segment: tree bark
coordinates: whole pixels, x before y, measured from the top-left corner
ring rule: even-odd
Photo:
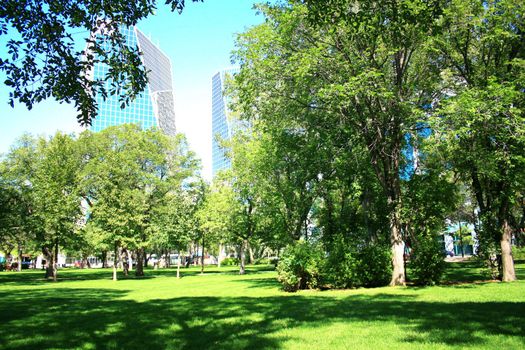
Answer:
[[[177,268],[177,277],[179,280],[180,276],[180,273],[181,259],[180,251],[178,251]]]
[[[102,259],[102,268],[106,268],[108,267],[107,256],[107,251],[102,251],[101,257]]]
[[[18,254],[18,262],[17,271],[20,272],[22,271],[22,253],[23,253],[21,244],[19,242],[17,246]]]
[[[252,264],[255,262],[253,250],[250,244],[249,247],[249,255],[250,259],[249,263]]]
[[[123,272],[124,276],[128,276],[129,270],[129,264],[127,250],[126,248],[123,248],[121,252],[121,256]]]
[[[221,266],[221,256],[223,248],[223,247],[222,243],[219,243],[219,249],[217,258],[218,268],[222,267]]]
[[[42,251],[46,260],[46,267],[45,278],[47,279],[51,279],[53,275],[54,258],[53,249],[48,247],[46,247],[42,249]]]
[[[404,246],[400,226],[401,228],[399,210],[397,206],[395,206],[390,214],[390,238],[391,242],[392,262],[392,276],[390,286],[400,286],[405,285],[404,253]]]
[[[461,225],[461,221],[458,222],[459,228],[459,234],[460,240],[461,252],[463,258],[464,256],[463,239],[463,234]]]
[[[204,274],[204,258],[205,252],[204,254],[205,241],[205,237],[203,233],[202,239],[202,243],[201,258],[201,274]]]
[[[503,225],[503,231],[501,241],[500,240],[502,263],[502,281],[508,282],[511,281],[515,281],[516,279],[513,257],[512,256],[512,248],[511,244],[512,234],[512,229],[507,220],[504,220]]]
[[[117,281],[117,265],[119,260],[119,256],[118,245],[119,244],[115,243],[114,251],[113,272],[113,281]]]
[[[247,245],[247,239],[244,239],[240,247],[240,269],[239,273],[240,275],[244,275],[245,273],[245,252]]]
[[[143,247],[140,248],[136,250],[136,264],[135,275],[138,276],[144,276],[144,260],[145,252]]]
[[[57,281],[57,277],[58,259],[58,255],[59,247],[58,238],[55,242],[53,256],[53,261],[51,273],[52,280],[55,282]]]

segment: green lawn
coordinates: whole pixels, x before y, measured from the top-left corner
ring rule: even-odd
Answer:
[[[239,276],[233,268],[211,269],[203,276],[195,269],[183,269],[184,277],[178,281],[174,270],[147,271],[147,278],[140,279],[129,278],[113,283],[110,270],[60,270],[58,283],[42,281],[42,272],[0,272],[0,349],[108,349],[239,349],[433,349],[464,348],[525,349],[525,280],[507,284],[480,281],[484,278],[472,263],[449,265],[446,278],[456,281],[479,281],[473,284],[462,283],[433,287],[380,288],[337,291],[307,291],[291,294],[280,291],[275,272],[253,267],[246,276]],[[520,278],[525,279],[525,263],[517,265]]]

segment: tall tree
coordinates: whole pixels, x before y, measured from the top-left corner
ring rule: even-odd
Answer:
[[[424,106],[432,100],[432,89],[437,76],[431,66],[424,64],[427,54],[425,46],[440,11],[439,2],[429,2],[417,0],[382,4],[372,1],[359,1],[333,0],[329,5],[315,1],[291,2],[288,6],[264,8],[269,21],[240,37],[238,54],[241,64],[239,101],[246,101],[244,111],[258,118],[271,119],[278,117],[272,110],[275,102],[285,99],[303,107],[303,113],[292,112],[288,118],[299,125],[300,132],[320,132],[326,127],[326,137],[341,140],[337,135],[346,135],[349,139],[362,145],[382,189],[388,212],[393,269],[391,285],[405,284],[402,225],[400,213],[402,205],[401,178],[401,167],[404,162],[402,151],[406,143],[405,135],[417,129],[418,122],[424,114]],[[343,143],[339,141],[340,149],[344,151]],[[325,113],[311,113],[314,109]]]
[[[96,134],[87,132],[82,140],[90,145],[87,154],[91,156],[85,168],[83,179],[86,189],[86,199],[91,202],[90,219],[107,234],[106,240],[114,247],[114,271],[113,278],[116,279],[116,262],[120,249],[135,250],[137,258],[136,275],[143,275],[143,263],[145,259],[145,249],[151,244],[150,239],[160,228],[156,226],[155,211],[167,203],[166,198],[170,192],[181,191],[190,177],[195,176],[197,164],[192,152],[188,150],[186,142],[181,135],[171,138],[156,130],[142,130],[136,125],[129,124],[108,128]]]
[[[46,276],[56,281],[59,249],[69,243],[73,236],[81,216],[79,188],[79,172],[81,162],[75,140],[69,135],[58,133],[48,140],[40,139],[38,144],[36,165],[31,181],[34,193],[35,212],[42,224],[42,228],[36,233],[38,242],[40,243],[48,265]]]
[[[434,125],[437,133],[435,140],[444,146],[448,161],[470,182],[480,211],[481,226],[481,239],[485,238],[483,248],[493,244],[501,258],[500,269],[502,281],[516,280],[512,255],[511,241],[513,232],[512,223],[512,210],[524,185],[522,175],[525,170],[525,121],[523,111],[524,106],[525,63],[525,23],[522,14],[525,10],[523,2],[509,0],[492,2],[452,1],[443,18],[443,35],[436,37],[433,44],[438,62],[444,62],[442,90],[445,96],[441,101]]]

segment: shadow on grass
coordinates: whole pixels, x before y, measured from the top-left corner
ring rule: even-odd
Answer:
[[[59,269],[58,274],[58,282],[69,281],[100,280],[108,280],[112,279],[112,268],[84,269],[78,269],[68,268],[66,269]],[[0,272],[0,285],[18,285],[22,284],[27,285],[40,285],[50,282],[44,278],[45,274],[45,270],[26,270],[21,272]],[[147,279],[161,276],[172,277],[176,276],[177,268],[166,268],[158,269],[146,268],[144,276],[138,277],[134,276],[136,271],[132,270],[127,277],[119,269],[118,274],[118,280],[141,279]],[[232,266],[218,268],[216,267],[206,267],[203,274],[239,275],[238,267]],[[248,266],[246,270],[246,274],[251,274],[261,272],[272,271],[275,269],[273,265],[256,265],[254,266]],[[201,273],[200,267],[192,267],[188,268],[180,268],[181,277],[200,275]]]
[[[0,292],[0,313],[2,320],[0,331],[0,348],[13,349],[78,348],[105,349],[109,348],[132,349],[246,348],[255,349],[272,349],[282,347],[282,342],[291,338],[277,333],[284,328],[302,328],[311,329],[329,325],[335,322],[344,322],[350,333],[353,323],[369,322],[371,326],[380,330],[383,324],[393,322],[414,336],[399,341],[410,343],[433,343],[456,346],[483,346],[488,335],[518,336],[521,342],[525,339],[525,302],[466,302],[448,303],[419,301],[410,295],[353,295],[343,298],[298,294],[264,297],[187,297],[141,302],[123,299],[128,292],[105,289],[74,289],[62,288],[41,290],[27,289],[14,292]],[[269,286],[270,282],[265,279],[255,279],[250,282],[259,287]]]

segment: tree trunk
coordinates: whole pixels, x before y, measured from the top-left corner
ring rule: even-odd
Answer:
[[[180,276],[180,272],[181,260],[180,250],[178,251],[177,268],[177,277],[179,280]]]
[[[54,260],[52,266],[52,272],[51,270],[52,276],[51,276],[54,282],[58,281],[57,280],[57,276],[58,260],[59,245],[58,240],[58,238],[55,242],[54,250],[53,255]]]
[[[252,264],[253,264],[255,260],[254,257],[254,253],[252,248],[250,244],[248,247],[249,247],[249,255],[250,259],[249,263]]]
[[[117,281],[117,265],[119,261],[119,252],[118,245],[119,244],[115,243],[114,251],[113,272],[113,281]]]
[[[128,272],[133,270],[133,254],[131,250],[126,250],[126,257],[128,264]]]
[[[401,231],[399,209],[397,205],[391,211],[389,220],[390,222],[390,238],[391,242],[392,262],[392,276],[390,286],[400,286],[405,285],[404,253],[404,246]]]
[[[144,276],[144,260],[145,252],[143,247],[142,247],[136,250],[136,266],[135,275],[138,276]]]
[[[240,275],[244,275],[245,273],[245,251],[248,243],[246,239],[244,239],[240,247],[240,269],[239,273]]]
[[[123,248],[121,252],[121,256],[123,272],[124,276],[128,276],[129,270],[129,262],[128,258],[127,249],[125,248]]]
[[[165,268],[170,268],[171,266],[171,262],[170,251],[168,250],[166,250],[165,255],[165,259],[166,263],[165,264]]]
[[[52,279],[53,277],[54,256],[53,252],[53,248],[44,247],[42,250],[46,260],[46,267],[45,278],[48,279]]]
[[[222,267],[221,266],[221,260],[223,247],[222,243],[219,243],[219,250],[217,258],[218,268]]]
[[[202,240],[202,244],[201,261],[201,274],[204,274],[204,258],[205,252],[204,254],[205,240],[205,236],[203,233]]]
[[[20,272],[22,271],[22,253],[23,253],[21,244],[19,242],[17,248],[18,252],[18,262],[17,271]]]
[[[503,220],[503,232],[502,237],[500,242],[501,248],[502,274],[502,281],[508,282],[511,281],[515,281],[516,279],[513,257],[512,256],[512,248],[511,243],[512,233],[512,229],[507,220]]]
[[[193,261],[193,265],[196,266],[198,265],[198,247],[199,249],[198,243],[195,243],[194,248]]]
[[[459,233],[460,241],[461,250],[462,258],[464,257],[463,239],[463,234],[461,225],[461,221],[459,221],[458,224]]]
[[[107,256],[107,251],[102,251],[101,257],[102,259],[102,268],[106,268],[108,267]]]

